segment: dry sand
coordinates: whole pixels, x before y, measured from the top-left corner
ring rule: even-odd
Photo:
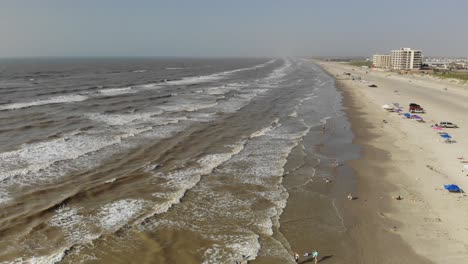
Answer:
[[[466,86],[414,76],[404,76],[355,67],[340,63],[318,62],[323,68],[336,77],[344,95],[353,131],[356,136],[355,142],[363,147],[362,158],[350,163],[359,178],[358,194],[360,198],[349,205],[350,214],[357,220],[348,233],[357,244],[350,249],[359,261],[349,263],[443,263],[468,263],[468,197],[464,194],[449,193],[443,188],[444,184],[457,184],[463,189],[468,190],[468,172],[462,172],[463,163],[456,157],[463,157],[468,161],[468,90]],[[382,105],[399,102],[406,112],[409,103],[414,102],[422,105],[427,112],[421,115],[427,123],[404,119],[396,113],[390,113],[382,109]],[[431,129],[430,125],[441,121],[450,121],[459,125],[459,129],[446,129],[455,139],[457,143],[449,144],[442,142],[436,132]],[[344,72],[349,72],[370,82],[368,83],[351,80]],[[377,88],[367,87],[372,83],[377,84]],[[401,194],[402,200],[391,198]]]

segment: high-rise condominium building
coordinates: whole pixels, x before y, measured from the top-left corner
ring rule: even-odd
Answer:
[[[390,68],[391,64],[391,57],[390,55],[386,55],[376,54],[377,55],[373,55],[373,66],[377,68]]]
[[[395,70],[405,70],[420,69],[422,64],[422,51],[420,50],[413,50],[410,48],[402,48],[398,50],[392,50],[391,53],[391,68]]]

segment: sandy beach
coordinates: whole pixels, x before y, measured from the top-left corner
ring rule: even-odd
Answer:
[[[407,76],[356,67],[340,63],[318,62],[322,67],[337,79],[337,84],[343,93],[345,106],[355,136],[354,143],[360,145],[362,157],[349,163],[358,177],[357,200],[346,204],[346,211],[355,222],[349,224],[348,237],[355,243],[350,254],[357,260],[346,263],[464,263],[468,255],[468,200],[465,194],[447,192],[444,188],[444,184],[456,184],[463,189],[468,188],[468,172],[462,171],[463,161],[468,160],[468,119],[466,115],[468,108],[468,90],[461,84],[415,76]],[[405,119],[397,113],[385,111],[381,105],[399,103],[407,113],[409,103],[419,103],[427,112],[419,115],[426,121],[424,123],[411,119]],[[460,127],[444,129],[455,139],[455,143],[445,143],[430,126],[441,121],[453,122]],[[360,77],[366,81],[352,80],[351,76]],[[376,88],[367,87],[371,84],[376,84]],[[348,71],[352,76],[343,75]],[[401,200],[394,199],[401,195]]]

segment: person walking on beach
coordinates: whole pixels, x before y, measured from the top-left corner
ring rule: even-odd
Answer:
[[[314,258],[314,264],[317,264],[318,260],[318,253],[315,249],[312,253],[312,257]]]
[[[294,252],[294,258],[296,263],[299,263],[299,254],[296,252]]]
[[[313,260],[314,258],[314,263],[317,264],[318,260],[318,252],[315,250],[311,253],[306,252],[304,255],[304,257],[312,256]]]

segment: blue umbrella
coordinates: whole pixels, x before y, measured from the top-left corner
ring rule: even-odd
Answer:
[[[410,118],[411,116],[411,114],[407,113],[402,114],[407,118]]]

